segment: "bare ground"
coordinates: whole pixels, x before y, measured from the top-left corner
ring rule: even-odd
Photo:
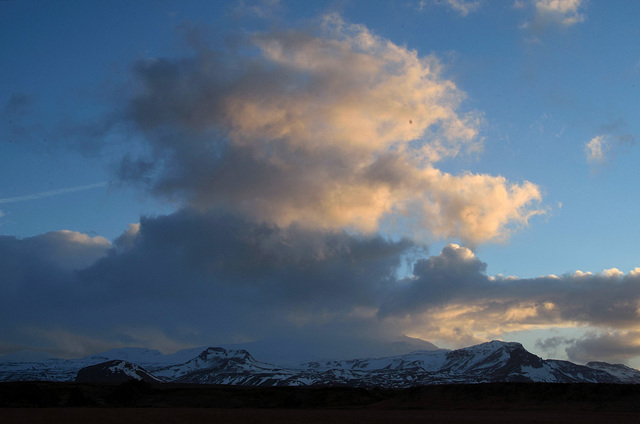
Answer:
[[[164,384],[154,384],[130,381],[123,383],[62,383],[30,382],[0,383],[0,424],[25,423],[91,423],[224,423],[387,423],[573,423],[640,423],[640,385],[508,383],[430,386],[399,389],[340,387],[252,387]]]
[[[546,424],[563,423],[579,423],[583,424],[602,423],[639,423],[640,414],[636,413],[581,411],[533,411],[457,410],[332,410],[252,409],[248,408],[236,409],[186,408],[0,408],[0,422],[8,424],[21,423],[42,424],[47,423],[65,423],[69,424],[138,423],[170,424],[185,423],[235,423],[239,424],[282,423],[304,423],[309,424],[324,423],[366,423],[370,424],[403,423],[511,423],[542,423]]]

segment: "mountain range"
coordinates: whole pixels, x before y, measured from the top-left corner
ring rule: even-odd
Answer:
[[[80,359],[66,360],[40,356],[22,362],[19,355],[0,357],[0,381],[122,381],[128,379],[162,382],[256,386],[338,386],[402,388],[438,384],[460,384],[500,382],[599,383],[640,383],[640,371],[623,365],[600,362],[591,362],[585,365],[578,365],[568,361],[543,359],[527,351],[520,343],[494,341],[456,350],[421,350],[394,356],[345,360],[317,360],[286,364],[274,364],[258,360],[245,349],[227,349],[219,347],[182,351],[172,355],[163,355],[158,351],[134,348],[118,349]]]

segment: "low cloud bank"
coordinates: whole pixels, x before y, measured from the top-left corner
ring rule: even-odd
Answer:
[[[635,356],[636,348],[631,342],[639,327],[640,273],[604,272],[600,274],[581,273],[525,279],[486,276],[486,265],[468,249],[451,243],[436,255],[428,256],[425,248],[409,240],[393,241],[377,235],[358,235],[339,230],[332,232],[256,223],[240,215],[219,211],[203,213],[187,208],[172,215],[143,219],[110,245],[78,233],[63,233],[37,239],[0,238],[0,273],[8,289],[0,302],[2,339],[13,347],[33,345],[61,351],[91,350],[93,346],[143,344],[166,350],[214,342],[229,343],[296,334],[343,340],[354,334],[373,340],[391,340],[401,333],[456,347],[501,336],[509,331],[567,326],[599,328],[605,336],[576,340],[566,352],[573,359],[625,360]],[[92,264],[75,270],[65,264],[65,251],[91,260]],[[399,269],[406,269],[407,260],[414,265],[409,276],[398,275]],[[66,335],[54,339],[51,334]]]

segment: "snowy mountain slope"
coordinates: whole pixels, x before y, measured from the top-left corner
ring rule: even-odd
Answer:
[[[611,364],[604,362],[597,362],[593,361],[586,364],[586,366],[590,368],[599,370],[604,371],[612,375],[624,383],[638,383],[640,380],[640,371],[629,367],[625,365],[621,364]]]
[[[113,360],[82,368],[78,372],[75,381],[80,382],[124,382],[130,380],[135,380],[149,382],[159,382],[163,381],[147,372],[144,368],[123,360]]]
[[[437,350],[435,351],[419,351],[408,354],[389,357],[370,359],[358,359],[338,361],[314,361],[301,363],[297,366],[302,369],[325,371],[333,369],[338,369],[358,371],[391,370],[408,370],[435,371],[441,368],[445,364],[447,350]]]
[[[567,361],[546,361],[526,351],[521,344],[494,341],[458,350],[421,351],[393,357],[336,361],[312,361],[284,368],[257,361],[245,351],[228,351],[218,348],[209,348],[199,357],[182,365],[160,370],[155,374],[167,381],[214,384],[289,386],[342,385],[365,387],[406,387],[435,384],[498,382],[551,382],[560,383],[583,382],[618,383],[623,381],[603,370],[574,364]],[[625,380],[625,382],[640,382],[639,378]]]
[[[144,348],[127,347],[125,348],[114,349],[95,355],[82,358],[83,361],[96,363],[114,360],[122,360],[139,365],[146,369],[151,371],[183,363],[193,358],[202,352],[207,347],[201,347],[182,350],[172,354],[165,355],[158,351]]]
[[[9,361],[0,363],[0,381],[73,381],[78,371],[82,366],[71,360],[57,359],[53,358],[40,362],[33,362]]]
[[[96,363],[111,361],[116,360],[121,360],[136,364],[143,367],[147,367],[151,365],[168,365],[164,360],[164,356],[159,351],[143,348],[121,348],[117,349],[113,349],[96,355],[92,355],[82,359]]]
[[[276,366],[258,361],[254,358],[245,350],[228,350],[221,348],[210,347],[205,350],[195,358],[182,364],[166,367],[155,371],[153,374],[167,381],[186,382],[204,382],[210,379],[207,375],[226,375],[231,374],[238,375],[244,375],[253,373],[270,372],[277,369]]]
[[[229,350],[217,347],[205,348],[198,356],[179,364],[162,365],[168,361],[168,357],[155,351],[140,349],[119,350],[75,360],[48,359],[42,362],[0,362],[0,381],[27,380],[72,381],[81,368],[99,363],[112,356],[127,356],[134,359],[154,376],[166,382],[268,386],[347,385],[361,387],[388,387],[397,388],[438,384],[462,384],[492,382],[541,382],[564,383],[588,382],[597,383],[640,383],[640,371],[625,366],[602,363],[591,363],[586,366],[558,360],[544,360],[528,351],[519,343],[494,341],[456,350],[435,350],[417,351],[409,354],[376,358],[303,362],[286,366],[275,365],[257,360],[245,350]],[[170,359],[175,360],[189,356],[194,351],[185,351]]]
[[[64,359],[54,358],[44,353],[24,351],[6,355],[0,356],[0,381],[74,381],[79,370],[85,367],[113,360],[125,360],[140,366],[150,371],[186,362],[201,352],[204,348],[187,349],[168,355],[164,355],[157,351],[144,348],[122,348],[107,351],[100,354],[74,359]]]

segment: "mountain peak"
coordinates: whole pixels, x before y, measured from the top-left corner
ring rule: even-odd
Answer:
[[[141,362],[151,373],[127,360],[104,361],[100,356],[71,360],[46,361],[41,363],[0,363],[0,381],[31,380],[70,381],[77,375],[77,381],[125,381],[129,379],[183,383],[268,386],[346,385],[364,387],[392,387],[396,388],[440,384],[462,384],[492,382],[613,383],[640,383],[640,371],[621,365],[614,365],[601,362],[590,362],[587,366],[574,364],[568,361],[545,360],[526,350],[521,343],[495,340],[456,350],[426,350],[400,355],[371,358],[303,362],[284,366],[258,361],[245,349],[227,349],[220,347],[210,347],[192,351],[191,359],[178,364],[166,365],[149,360]],[[154,351],[135,352],[154,356]]]
[[[511,342],[499,340],[493,340],[488,342],[482,343],[475,346],[486,346],[496,348],[508,347],[511,348],[520,348],[524,349],[523,345],[521,343],[517,342]]]
[[[159,382],[160,380],[152,375],[141,367],[127,361],[121,360],[112,360],[85,367],[79,370],[76,377],[76,382],[124,382],[130,380],[134,380],[150,382]]]
[[[221,358],[235,358],[243,360],[254,360],[254,359],[249,352],[243,349],[235,350],[230,350],[219,347],[208,347],[197,357],[204,361],[217,360]]]

